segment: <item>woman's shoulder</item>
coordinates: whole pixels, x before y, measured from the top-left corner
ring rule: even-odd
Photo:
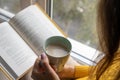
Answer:
[[[116,52],[116,55],[115,55],[113,60],[109,66],[102,75],[100,80],[115,80],[116,77],[119,76],[120,68],[120,50]]]
[[[120,48],[115,54],[113,60],[108,68],[108,71],[113,71],[120,70]]]
[[[116,53],[115,53],[113,61],[114,63],[116,61],[117,63],[120,59],[120,47]]]

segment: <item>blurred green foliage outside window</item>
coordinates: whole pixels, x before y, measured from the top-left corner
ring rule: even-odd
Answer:
[[[97,0],[53,0],[53,18],[58,25],[64,30],[66,34],[68,34],[69,37],[74,39],[84,44],[88,45],[92,47],[97,48],[97,43],[98,39],[97,41],[96,28],[96,8]]]

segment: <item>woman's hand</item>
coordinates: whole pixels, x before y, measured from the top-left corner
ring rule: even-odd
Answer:
[[[62,79],[67,78],[71,78],[69,79],[74,78],[74,66],[65,65],[63,70],[60,72],[58,74],[61,79],[64,78]]]
[[[42,55],[38,57],[34,65],[32,73],[32,78],[35,80],[60,80],[58,76],[54,70],[49,64],[49,61],[46,55],[44,54],[40,54]]]
[[[68,57],[70,58],[68,60],[64,67],[64,69],[60,72],[58,74],[60,78],[71,78],[69,79],[74,78],[75,71],[74,66],[80,66],[80,64],[75,61],[72,57]]]

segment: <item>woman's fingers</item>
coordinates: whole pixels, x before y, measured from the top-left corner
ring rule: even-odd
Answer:
[[[55,71],[54,70],[49,64],[49,61],[46,55],[44,54],[41,55],[41,60],[43,64],[43,66],[45,70],[46,74],[48,77],[53,79],[54,80],[59,80],[59,78]]]
[[[43,53],[44,54],[40,54],[42,55],[38,57],[35,62],[32,74],[32,78],[33,76],[35,80],[35,77],[37,77],[42,78],[38,76],[42,76],[43,77],[47,80],[49,79],[50,80],[60,80],[58,76],[54,70],[49,64],[49,61],[47,56]],[[34,75],[35,75],[36,76],[34,76]],[[39,78],[37,78],[37,79],[38,79]]]

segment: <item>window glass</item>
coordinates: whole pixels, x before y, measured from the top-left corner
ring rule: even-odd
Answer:
[[[97,0],[53,0],[53,18],[58,25],[63,29],[66,34],[68,34],[69,37],[85,44],[95,48],[97,47],[97,44],[96,44],[98,40],[97,41],[96,28],[96,6]]]
[[[18,13],[18,12],[32,4],[37,3],[44,9],[45,9],[45,6],[46,2],[45,4],[46,0],[0,0],[0,8],[4,9],[5,10],[15,14]]]
[[[1,8],[12,13],[18,13],[16,12],[20,11],[20,0],[0,0],[0,8]]]

